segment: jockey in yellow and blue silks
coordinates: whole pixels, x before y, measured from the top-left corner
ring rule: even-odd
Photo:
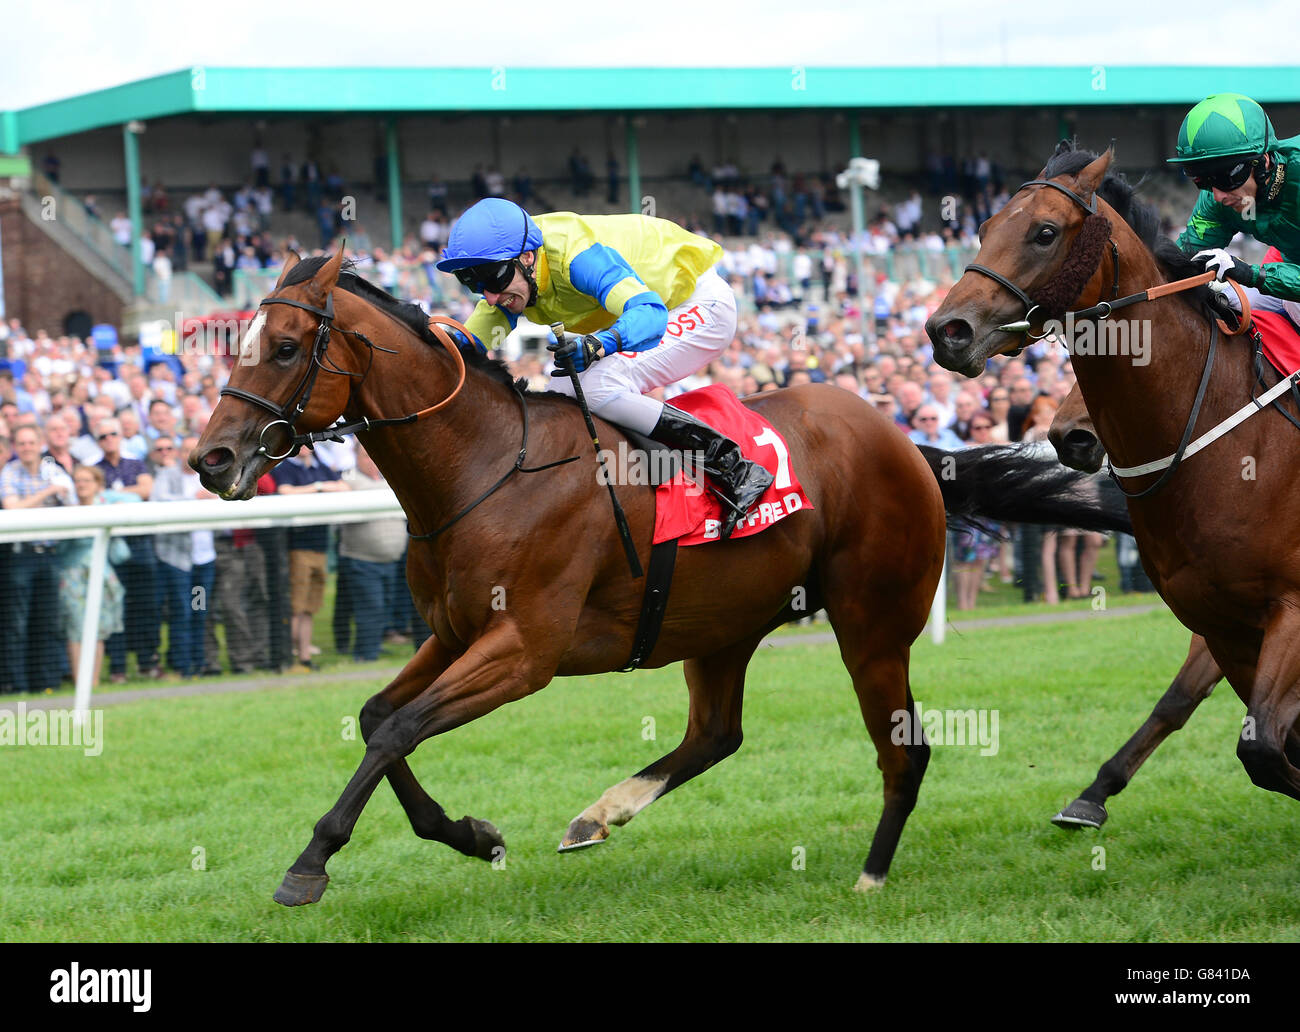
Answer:
[[[541,326],[559,322],[572,334],[572,357],[592,413],[675,448],[702,453],[702,469],[715,482],[724,505],[721,535],[724,539],[773,482],[770,472],[743,457],[735,442],[681,410],[645,395],[701,370],[732,343],[736,326],[735,296],[714,267],[723,254],[719,245],[665,220],[639,215],[586,216],[563,211],[531,217],[522,207],[502,198],[486,198],[468,209],[454,226],[437,268],[455,275],[465,287],[484,296],[465,325],[479,348],[497,347],[523,314]],[[557,376],[551,389],[573,395],[572,383]]]

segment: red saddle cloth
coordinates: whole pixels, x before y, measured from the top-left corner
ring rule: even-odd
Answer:
[[[1300,369],[1300,335],[1287,316],[1281,313],[1252,311],[1253,325],[1261,335],[1263,352],[1269,361],[1279,373],[1288,376]]]
[[[734,529],[732,539],[754,535],[800,509],[813,509],[791,467],[784,438],[764,419],[745,406],[724,385],[716,384],[679,395],[671,403],[730,437],[741,446],[742,453],[774,474],[775,482]],[[698,467],[690,471],[706,482],[699,485],[680,472],[670,481],[657,487],[654,544],[677,538],[679,545],[694,545],[720,540],[721,507]]]
[[[1288,376],[1300,369],[1300,334],[1287,316],[1283,313],[1252,310],[1253,324],[1261,336],[1264,355],[1279,373]],[[1270,248],[1263,261],[1267,263],[1281,260],[1280,252],[1275,248]]]

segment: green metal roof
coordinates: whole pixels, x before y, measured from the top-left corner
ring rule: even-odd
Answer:
[[[765,68],[362,68],[338,69],[229,68],[200,66],[21,110],[0,112],[0,152],[14,153],[23,145],[133,120],[208,113],[239,114],[525,112],[789,109],[871,109],[1169,104],[1190,106],[1212,92],[1244,92],[1263,104],[1300,101],[1300,79],[1294,67],[1267,66],[917,67],[860,68],[801,66]]]

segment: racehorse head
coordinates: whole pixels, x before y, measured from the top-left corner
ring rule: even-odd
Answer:
[[[1003,208],[980,227],[981,248],[972,264],[925,325],[938,363],[967,376],[978,376],[993,355],[1019,352],[1032,338],[1044,337],[1043,323],[1063,316],[1095,278],[1099,280],[1103,250],[1109,239],[1110,222],[1099,211],[1095,193],[1104,180],[1113,156],[1109,150],[1077,172],[1047,179],[1048,167],[1018,191]]]
[[[1087,473],[1099,472],[1106,452],[1096,434],[1094,425],[1085,405],[1081,390],[1075,385],[1057,410],[1052,422],[1048,438],[1055,449],[1062,465]]]
[[[313,260],[300,266],[298,257],[291,254],[273,292],[259,304],[259,313],[241,342],[240,353],[208,425],[187,461],[199,474],[204,487],[229,500],[253,497],[258,478],[299,448],[299,435],[322,430],[335,422],[347,405],[355,372],[347,366],[352,359],[351,349],[339,346],[349,333],[333,325],[335,289],[344,256],[342,247],[329,261]]]

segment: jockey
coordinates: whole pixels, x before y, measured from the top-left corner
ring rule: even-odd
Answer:
[[[719,488],[724,512],[721,537],[729,537],[737,523],[773,483],[772,473],[743,457],[737,443],[681,410],[645,395],[701,370],[731,344],[736,330],[736,304],[733,292],[714,267],[723,254],[719,245],[665,220],[635,214],[588,216],[561,211],[532,217],[522,207],[502,198],[486,198],[469,208],[455,224],[437,267],[483,297],[466,324],[480,350],[499,346],[522,314],[542,325],[560,322],[579,339],[569,338],[572,357],[591,411],[610,422],[635,430],[671,447],[703,453],[702,467]],[[572,382],[556,377],[551,388],[573,396]]]
[[[1265,112],[1256,102],[1240,94],[1224,93],[1208,97],[1189,111],[1179,131],[1175,157],[1168,162],[1180,166],[1202,192],[1177,245],[1218,275],[1220,282],[1227,276],[1244,286],[1283,301],[1300,301],[1300,136],[1279,140]],[[1258,267],[1231,256],[1223,249],[1239,231],[1278,248],[1283,260]]]

